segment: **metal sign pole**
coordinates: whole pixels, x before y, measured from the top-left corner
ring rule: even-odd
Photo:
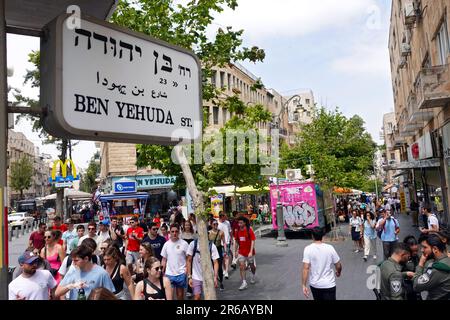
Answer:
[[[5,199],[6,199],[7,177],[7,124],[8,113],[7,106],[7,79],[6,34],[5,5],[5,0],[0,0],[0,69],[3,72],[0,72],[0,151],[0,181],[0,243],[0,300],[8,300],[8,255],[7,224],[7,209]]]

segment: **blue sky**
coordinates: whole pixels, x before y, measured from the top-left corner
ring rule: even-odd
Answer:
[[[230,25],[237,29],[244,29],[244,46],[256,45],[266,50],[266,59],[262,64],[242,63],[246,68],[261,79],[267,88],[272,88],[283,94],[294,94],[297,89],[309,88],[313,90],[317,102],[331,109],[337,105],[346,116],[358,114],[365,120],[367,129],[377,143],[381,143],[378,136],[382,126],[382,114],[393,111],[393,100],[389,62],[388,43],[390,11],[390,0],[385,0],[239,0],[239,5],[236,11],[228,10],[217,16],[211,30]],[[22,85],[25,70],[33,67],[26,62],[28,52],[39,49],[39,39],[8,34],[8,66],[13,66],[15,71],[14,77],[8,79],[11,86],[21,88],[25,94],[37,97],[38,92]],[[86,167],[95,150],[94,142],[83,142],[74,149],[74,160],[78,166]],[[24,132],[35,144],[40,145],[38,136],[32,133],[30,124],[21,122],[14,130]],[[52,146],[40,146],[42,151],[56,156],[56,148]],[[185,4],[188,0],[177,0]]]
[[[223,25],[230,23],[237,28],[243,27],[246,31],[244,46],[257,45],[266,50],[266,58],[263,64],[244,63],[244,66],[257,76],[261,78],[266,87],[273,88],[282,93],[293,94],[298,88],[309,88],[313,90],[317,102],[331,109],[337,106],[348,116],[358,114],[365,120],[367,129],[377,143],[381,143],[378,136],[382,126],[382,114],[393,111],[393,98],[389,62],[388,43],[390,12],[390,1],[382,0],[324,0],[320,1],[304,0],[280,0],[275,3],[282,9],[278,10],[272,7],[273,1],[267,0],[243,0],[240,5],[245,2],[248,7],[254,2],[258,11],[263,13],[260,21],[245,22],[248,8],[243,13],[239,12],[222,20]],[[285,12],[289,7],[293,11],[289,13]],[[269,16],[278,18],[263,20]]]

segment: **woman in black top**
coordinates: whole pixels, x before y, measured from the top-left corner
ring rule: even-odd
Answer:
[[[172,300],[172,290],[170,281],[167,277],[162,275],[162,267],[160,261],[154,257],[150,257],[145,261],[144,270],[144,279],[137,284],[134,297],[134,300]]]
[[[120,253],[116,247],[112,246],[107,248],[104,254],[103,258],[104,266],[103,266],[108,273],[114,285],[115,289],[114,293],[118,299],[125,300],[131,300],[134,295],[134,283],[129,272],[128,268],[120,262]],[[127,287],[126,289],[124,286],[125,284]]]

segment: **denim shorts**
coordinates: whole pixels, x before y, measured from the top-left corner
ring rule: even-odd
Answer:
[[[166,273],[166,275],[169,279],[171,283],[172,288],[187,288],[187,279],[186,274],[183,274],[175,276],[167,275]]]

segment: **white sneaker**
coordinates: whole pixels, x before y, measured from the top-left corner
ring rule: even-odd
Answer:
[[[230,279],[229,278],[228,272],[225,272],[224,274],[224,278],[226,279]]]
[[[377,258],[376,254],[375,256],[374,254],[373,259],[376,260]]]
[[[256,274],[254,275],[252,275],[250,279],[250,283],[253,284],[255,284],[256,280]]]
[[[248,286],[247,282],[245,281],[244,280],[239,288],[239,290],[243,290],[247,288]]]

